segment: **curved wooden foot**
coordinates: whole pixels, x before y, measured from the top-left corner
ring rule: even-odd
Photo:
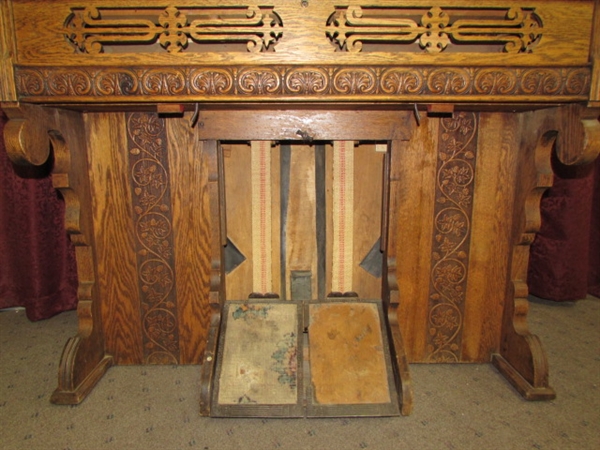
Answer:
[[[113,363],[113,357],[94,350],[98,347],[88,339],[77,337],[73,337],[68,340],[64,348],[60,362],[58,387],[51,396],[51,402],[57,404],[78,404],[82,402],[108,369]],[[90,356],[90,352],[96,353]]]
[[[503,326],[503,336],[500,353],[492,355],[492,361],[494,365],[526,400],[551,400],[556,397],[556,393],[549,385],[549,367],[546,354],[538,337],[530,333],[527,328],[526,318],[528,307],[528,299],[519,297],[512,302],[508,301],[505,307],[505,320]],[[527,286],[523,283],[520,288],[527,292]]]

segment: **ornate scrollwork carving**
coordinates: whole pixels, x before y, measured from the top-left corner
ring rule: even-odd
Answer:
[[[416,94],[422,91],[424,85],[425,79],[422,73],[413,70],[409,68],[393,68],[386,71],[382,74],[380,84],[382,92],[393,95]]]
[[[374,71],[366,68],[343,68],[336,72],[333,78],[333,86],[336,93],[354,95],[374,93],[377,87],[377,77]]]
[[[300,69],[294,69],[287,74],[286,79],[286,88],[289,93],[294,93],[304,95],[314,95],[326,93],[329,85],[328,80],[328,75],[326,71],[318,68],[302,68]]]
[[[465,13],[466,9],[433,7],[427,10],[421,9],[422,16],[418,22],[414,19],[415,9],[406,7],[362,7],[354,5],[339,8],[328,18],[326,32],[330,40],[341,49],[350,52],[360,52],[363,48],[363,43],[369,42],[409,44],[416,42],[428,53],[439,53],[450,45],[467,43],[472,44],[501,44],[504,52],[515,53],[531,53],[541,40],[543,28],[542,21],[533,9],[512,7],[501,10],[489,8],[466,8],[471,12],[477,12],[476,16]]]
[[[163,120],[152,114],[140,113],[133,113],[127,115],[127,126],[133,205],[138,263],[138,280],[140,285],[144,347],[144,355],[147,363],[177,363],[179,359],[179,338],[177,328],[177,312],[175,292],[175,276],[172,233],[172,220],[170,214],[170,194],[168,162],[166,158],[166,132]]]
[[[231,73],[224,69],[193,69],[190,74],[189,82],[190,92],[205,95],[226,95],[232,93],[233,83],[233,78]]]
[[[197,7],[182,9],[170,5],[160,12],[147,8],[119,8],[117,14],[115,8],[103,8],[90,6],[83,8],[74,8],[65,23],[65,35],[80,52],[94,54],[104,52],[104,46],[126,44],[150,45],[157,42],[170,53],[178,53],[187,47],[190,41],[198,43],[226,42],[245,43],[248,51],[257,52],[266,50],[277,43],[282,35],[283,24],[279,16],[271,8],[254,6],[213,8],[207,7]],[[156,14],[155,19],[148,19],[148,15]]]
[[[52,102],[54,97],[62,99],[81,97],[102,99],[110,97],[125,101],[139,101],[148,96],[202,96],[217,100],[221,96],[257,97],[291,101],[300,96],[325,98],[356,97],[377,101],[423,101],[443,96],[468,97],[468,101],[490,97],[513,101],[519,96],[525,96],[529,102],[538,97],[540,101],[567,101],[586,100],[590,88],[591,70],[585,67],[559,68],[546,67],[526,68],[492,67],[422,67],[373,66],[365,67],[343,66],[273,66],[185,67],[121,68],[117,67],[87,68],[17,67],[16,73],[19,98],[33,97],[41,101]]]
[[[459,113],[453,118],[442,118],[439,142],[435,209],[430,280],[429,332],[427,350],[429,360],[436,361],[456,362],[460,360],[460,334],[462,327],[468,265],[476,155],[477,117],[474,113]]]
[[[280,79],[279,75],[275,70],[267,68],[263,69],[250,68],[250,69],[241,70],[238,76],[238,90],[241,94],[261,96],[278,93],[280,89]]]

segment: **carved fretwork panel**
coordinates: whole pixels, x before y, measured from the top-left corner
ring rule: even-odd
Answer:
[[[427,349],[427,360],[439,362],[457,362],[461,360],[461,335],[463,323],[468,274],[476,158],[478,126],[478,115],[474,113],[461,113],[452,118],[441,119],[438,147],[438,161],[436,175],[435,198],[429,296],[429,307]]]
[[[144,359],[146,363],[175,364],[179,362],[179,338],[176,299],[174,253],[170,199],[170,179],[166,148],[167,137],[164,120],[152,114],[132,113],[127,116],[127,127],[131,193],[133,201],[133,218],[135,226],[135,240],[141,308]]]
[[[202,44],[194,47],[195,51],[209,51],[213,48],[205,44],[223,44],[219,50],[260,52],[270,50],[282,35],[282,21],[272,7],[254,6],[228,7],[206,7],[180,8],[169,6],[163,9],[151,8],[103,8],[89,6],[84,8],[72,8],[72,13],[65,22],[65,35],[79,52],[93,54],[105,52],[118,52],[120,47],[131,45],[141,46],[140,51],[151,51],[159,45],[170,53],[177,53],[195,44]],[[229,44],[245,44],[241,48]]]
[[[497,46],[499,51],[511,53],[528,53],[533,51],[542,38],[543,26],[541,18],[535,13],[534,9],[513,7],[501,8],[456,8],[435,6],[430,8],[388,7],[363,7],[354,5],[346,7],[337,7],[327,22],[327,36],[338,49],[350,52],[368,51],[362,44],[379,44],[378,50],[399,51],[411,51],[410,44],[419,44],[412,47],[413,51],[424,50],[429,53],[439,53],[462,45],[461,51],[465,51],[464,44],[475,45],[469,51],[486,51],[491,44]]]

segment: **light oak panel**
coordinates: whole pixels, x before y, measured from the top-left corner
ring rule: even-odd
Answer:
[[[395,206],[398,220],[398,224],[390,224],[390,233],[397,232],[397,275],[400,301],[399,314],[400,328],[403,332],[408,361],[413,362],[422,362],[425,355],[428,315],[432,233],[437,160],[437,139],[440,119],[422,117],[420,127],[413,122],[411,139],[407,142],[398,143],[397,160],[392,165],[391,181],[395,186],[397,198]]]
[[[519,144],[518,136],[520,124],[517,116],[509,114],[480,114],[471,237],[471,244],[469,256],[469,275],[466,292],[461,355],[463,362],[487,362],[490,358],[490,354],[498,350],[502,318],[503,301],[508,261],[505,255],[509,254],[511,250],[510,239],[511,217],[505,213],[510,210],[515,194],[515,161]]]
[[[353,289],[361,298],[372,299],[380,299],[382,294],[382,279],[373,276],[359,265],[381,235],[381,220],[383,176],[383,159],[384,153],[376,152],[374,143],[355,146],[354,159],[354,234]]]
[[[174,240],[177,306],[180,353],[180,364],[199,364],[205,348],[210,320],[209,296],[211,259],[210,236],[210,207],[207,188],[208,179],[207,164],[202,145],[189,125],[188,119],[167,119],[168,152],[171,180],[171,200]]]
[[[106,344],[106,352],[114,357],[116,364],[141,364],[143,360],[142,335],[135,249],[135,240],[131,212],[130,187],[125,115],[120,113],[86,114],[86,128],[90,165],[90,176],[94,226],[96,241],[97,283],[101,304],[102,320]]]
[[[245,261],[225,277],[227,299],[244,300],[252,291],[252,251],[251,200],[250,155],[250,147],[245,144],[223,144],[225,184],[227,216],[227,233],[228,237],[245,257]]]

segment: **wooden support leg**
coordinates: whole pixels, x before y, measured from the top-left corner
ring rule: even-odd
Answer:
[[[79,113],[64,111],[51,111],[36,106],[13,104],[2,104],[11,121],[5,130],[5,138],[8,154],[15,163],[39,165],[45,162],[52,147],[55,161],[52,178],[54,187],[60,191],[65,201],[65,226],[75,246],[78,276],[78,308],[79,330],[77,336],[69,339],[64,348],[59,367],[58,386],[50,399],[55,404],[78,404],[83,400],[112,364],[112,356],[106,355],[100,320],[99,303],[95,290],[94,251],[91,242],[92,231],[88,174],[83,121]]]
[[[523,168],[519,178],[522,182],[515,201],[514,234],[515,245],[512,256],[510,275],[505,302],[500,353],[493,355],[492,360],[495,366],[527,400],[546,400],[555,398],[555,392],[549,385],[549,372],[547,358],[539,338],[529,332],[526,319],[528,308],[528,290],[526,280],[530,246],[541,223],[539,204],[542,194],[552,183],[551,153],[555,148],[559,158],[566,164],[581,164],[593,160],[600,149],[600,124],[597,119],[599,110],[586,109],[578,105],[569,105],[558,109],[526,113],[524,119],[522,150],[523,159],[518,165]]]
[[[539,134],[530,135],[524,130],[522,154],[524,159],[518,162],[521,182],[515,198],[513,238],[514,245],[507,288],[503,319],[500,353],[492,355],[492,362],[523,397],[529,400],[546,400],[555,398],[555,392],[549,385],[548,377],[549,373],[547,358],[539,338],[529,332],[527,323],[528,303],[528,292],[526,280],[530,246],[540,226],[539,202],[543,193],[552,183],[553,176],[550,161],[551,154],[558,132],[551,130],[544,132],[544,123],[538,124]],[[531,117],[524,118],[528,127],[534,124],[536,119],[543,119],[543,114],[530,113]]]

